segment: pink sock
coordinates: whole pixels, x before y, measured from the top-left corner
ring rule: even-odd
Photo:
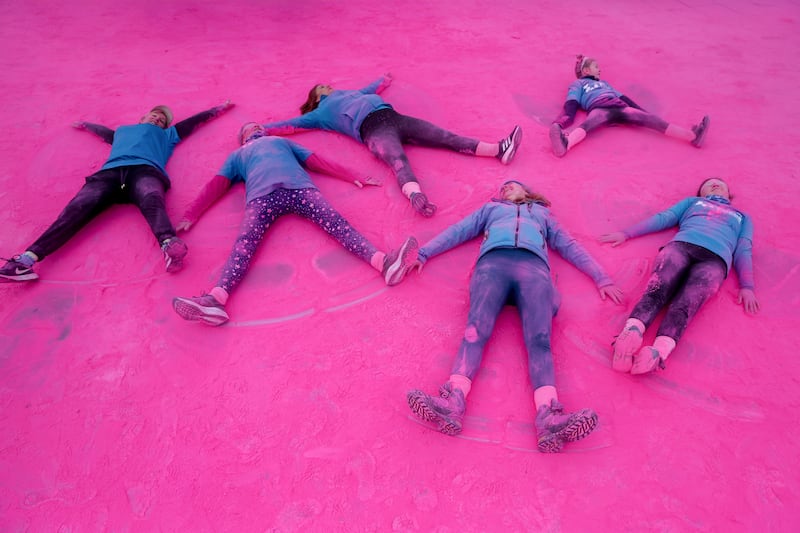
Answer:
[[[535,389],[534,392],[534,400],[535,406],[537,410],[543,405],[550,406],[553,399],[558,400],[557,392],[555,386],[543,386]]]
[[[469,393],[471,389],[471,380],[467,377],[463,375],[456,374],[452,374],[449,379],[449,382],[453,384],[454,387],[459,389],[463,393],[465,398]]]
[[[217,300],[220,304],[225,305],[228,299],[228,294],[226,290],[221,287],[216,287],[212,288],[208,293]]]
[[[382,273],[385,258],[387,254],[379,251],[374,253],[370,259],[370,263],[373,268]]]

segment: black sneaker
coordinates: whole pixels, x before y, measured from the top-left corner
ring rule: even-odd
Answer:
[[[0,282],[15,281],[27,281],[34,280],[39,278],[38,274],[35,273],[32,268],[19,261],[20,257],[18,254],[12,258],[7,260],[4,266],[0,270]]]
[[[692,127],[692,130],[695,134],[695,139],[691,141],[692,145],[698,148],[702,146],[704,139],[709,127],[710,123],[710,119],[707,115],[703,117],[700,123]]]
[[[558,158],[562,157],[566,154],[568,147],[568,142],[566,136],[564,135],[562,127],[557,123],[553,123],[550,128],[549,133],[553,152]]]
[[[183,267],[183,260],[189,250],[186,245],[179,237],[172,237],[164,241],[161,246],[165,261],[166,271],[170,273],[174,273],[180,271]]]
[[[507,137],[499,142],[499,152],[497,156],[501,163],[506,165],[511,163],[521,142],[522,136],[522,129],[517,125]]]

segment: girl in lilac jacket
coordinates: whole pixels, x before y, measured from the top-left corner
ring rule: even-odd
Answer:
[[[457,135],[426,121],[398,113],[378,95],[392,83],[392,77],[387,74],[361,90],[333,90],[330,85],[316,84],[309,92],[307,100],[300,108],[302,116],[263,125],[269,135],[291,134],[300,129],[322,129],[342,133],[366,145],[375,156],[387,164],[394,173],[403,193],[410,201],[414,209],[423,216],[430,217],[435,213],[436,206],[429,202],[411,168],[402,144],[449,149],[457,152],[479,156],[496,157],[504,164],[510,164],[522,139],[522,129],[516,125],[509,136],[498,142],[485,142]]]
[[[440,387],[438,396],[415,390],[409,392],[407,398],[410,408],[420,418],[435,423],[441,432],[452,435],[461,432],[466,398],[480,366],[483,349],[491,334],[497,317],[506,303],[516,304],[522,320],[523,335],[528,354],[530,380],[534,388],[534,402],[537,409],[536,424],[539,451],[558,453],[566,442],[583,438],[593,430],[597,422],[597,415],[589,408],[566,414],[558,401],[550,342],[552,318],[556,311],[555,290],[552,284],[547,250],[548,246],[558,251],[565,259],[594,280],[601,297],[619,303],[622,294],[610,278],[578,242],[561,228],[548,209],[549,202],[518,181],[507,181],[500,189],[500,198],[486,204],[474,213],[445,230],[419,250],[419,269],[429,259],[477,236],[484,235],[479,257],[470,282],[470,309],[465,333],[448,381]]]
[[[635,306],[614,344],[612,367],[617,371],[641,374],[665,367],[665,361],[673,350],[688,324],[703,304],[718,291],[732,266],[737,271],[740,287],[738,299],[748,313],[753,314],[759,311],[759,303],[755,295],[752,260],[753,226],[749,216],[731,206],[729,188],[720,178],[709,178],[701,184],[695,197],[686,198],[668,209],[622,231],[604,235],[599,240],[616,246],[631,238],[677,226],[679,231],[659,252],[644,295]],[[641,348],[644,333],[667,302],[670,302],[652,345]]]

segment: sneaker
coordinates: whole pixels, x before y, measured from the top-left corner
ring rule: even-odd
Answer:
[[[437,209],[437,206],[429,202],[426,195],[420,192],[414,192],[409,198],[411,205],[417,212],[426,217],[432,217],[435,213]]]
[[[691,141],[692,146],[699,148],[703,145],[704,138],[707,133],[710,123],[710,119],[707,115],[703,117],[700,123],[692,127],[692,130],[695,134],[695,139]]]
[[[39,275],[34,272],[32,268],[19,261],[20,257],[21,256],[17,255],[10,259],[7,259],[5,265],[0,270],[0,282],[15,281],[26,281],[38,279]]]
[[[180,271],[183,267],[183,260],[188,251],[186,244],[179,237],[173,237],[163,241],[161,248],[164,255],[166,266],[166,272],[173,273]]]
[[[663,370],[667,367],[659,352],[654,346],[648,346],[641,349],[636,356],[634,356],[631,373],[635,375],[648,373],[659,369]]]
[[[507,137],[499,142],[499,152],[497,156],[501,163],[507,165],[511,163],[521,142],[522,136],[522,132],[521,127],[517,125]]]
[[[550,128],[549,133],[553,152],[558,158],[562,157],[566,154],[568,147],[568,141],[561,126],[557,123],[553,123]]]
[[[615,340],[613,344],[614,348],[612,363],[612,368],[617,371],[622,372],[630,372],[633,364],[634,355],[641,347],[643,340],[643,331],[636,325],[625,327]]]
[[[381,273],[383,276],[387,285],[392,286],[401,282],[411,267],[416,262],[418,255],[418,244],[416,239],[412,236],[407,238],[398,250],[393,251],[386,255]]]
[[[229,317],[225,310],[224,305],[218,302],[214,297],[209,294],[205,294],[201,296],[188,298],[179,297],[173,298],[173,307],[177,314],[186,320],[198,320],[210,325],[217,326],[221,325],[228,321]]]
[[[453,388],[451,383],[447,382],[440,387],[438,398],[418,390],[408,391],[407,398],[409,406],[416,416],[423,420],[437,424],[440,432],[449,435],[455,435],[461,432],[463,419],[465,411],[465,398],[463,392],[457,388]]]
[[[573,413],[564,413],[563,407],[557,400],[553,399],[550,405],[543,405],[538,409],[535,422],[538,436],[538,447],[540,452],[547,453],[553,453],[561,451],[564,443],[579,440],[589,435],[595,428],[597,424],[597,414],[592,410],[587,408]]]

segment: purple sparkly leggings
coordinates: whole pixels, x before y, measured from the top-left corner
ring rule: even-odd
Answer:
[[[653,272],[649,280],[644,294],[632,311],[630,317],[640,319],[648,328],[661,309],[671,300],[657,333],[658,336],[667,336],[678,342],[689,322],[705,302],[719,290],[726,276],[727,268],[722,258],[705,248],[685,242],[673,241],[663,247],[656,258]]]
[[[548,266],[540,257],[526,250],[501,248],[490,251],[481,257],[476,264],[470,283],[470,307],[465,333],[451,372],[473,379],[480,367],[484,347],[491,335],[498,315],[506,303],[516,304],[522,323],[523,338],[527,349],[530,380],[534,388],[555,384],[555,378],[550,339],[554,312],[554,291]]]
[[[290,189],[280,188],[267,195],[252,200],[246,204],[244,218],[241,225],[240,234],[235,243],[217,284],[229,293],[240,283],[247,271],[253,256],[267,229],[281,216],[290,213],[297,214],[311,221],[335,238],[345,249],[369,263],[372,256],[379,250],[350,225],[327,201],[316,188]]]
[[[360,128],[360,133],[364,143],[375,156],[387,164],[394,173],[401,188],[407,183],[418,181],[411,168],[403,147],[403,143],[427,147],[447,149],[462,153],[474,155],[478,144],[477,140],[457,135],[424,120],[399,114],[392,109],[384,108],[370,113],[364,120]]]

